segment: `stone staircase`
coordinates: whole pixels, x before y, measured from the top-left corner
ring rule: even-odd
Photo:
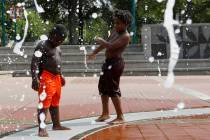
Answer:
[[[63,74],[66,76],[100,76],[101,66],[104,60],[104,51],[97,55],[97,59],[93,61],[87,61],[88,70],[85,66],[84,61],[85,57],[84,53],[80,49],[81,46],[77,45],[61,45],[62,52],[62,56],[63,64],[62,63]],[[145,75],[159,75],[157,74],[165,75],[167,74],[168,60],[166,59],[155,60],[152,63],[145,59],[143,48],[138,45],[131,45],[124,51],[124,57],[126,65],[125,68],[124,75],[130,76]],[[28,56],[26,57],[19,56],[13,53],[11,48],[0,48],[0,74],[5,74],[12,73],[13,76],[30,76],[30,65],[31,59],[34,49],[33,45],[28,45],[23,47],[25,54]],[[209,59],[180,59],[177,64],[175,70],[175,74],[182,75],[200,75],[204,74],[205,75],[210,74],[210,63]],[[92,52],[92,48],[97,47],[93,45],[86,45],[87,53]]]

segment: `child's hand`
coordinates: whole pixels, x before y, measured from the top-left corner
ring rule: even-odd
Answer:
[[[40,81],[38,80],[33,80],[32,83],[32,88],[33,90],[38,91],[40,87]]]
[[[93,53],[88,55],[88,60],[92,60],[96,59],[96,54]]]
[[[62,74],[61,77],[61,85],[64,86],[65,86],[66,83],[65,78]]]
[[[95,38],[96,43],[100,45],[103,45],[105,41],[103,38],[99,37]]]

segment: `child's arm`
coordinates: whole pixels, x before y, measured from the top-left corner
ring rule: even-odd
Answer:
[[[105,47],[101,45],[93,51],[93,54],[97,55],[95,54],[97,54],[105,48]]]
[[[113,42],[109,42],[101,38],[97,38],[97,40],[96,40],[98,44],[99,44],[110,50],[112,50],[122,47],[126,46],[129,42],[130,41],[130,37],[129,34],[125,34],[123,35],[117,39],[117,40]]]
[[[32,57],[31,66],[32,82],[32,89],[35,89],[33,90],[38,91],[40,84],[40,80],[39,82],[40,78],[39,76],[40,70],[39,72],[40,68],[40,65],[43,53],[43,47],[41,43],[39,43],[36,48]]]
[[[99,47],[95,49],[92,53],[88,55],[88,60],[92,60],[96,58],[96,54],[103,50],[105,47],[100,45]]]
[[[95,59],[97,54],[101,51],[106,48],[105,46],[101,45],[93,51],[89,56],[88,54],[88,59],[90,60]],[[115,30],[112,30],[111,33],[107,39],[108,40],[109,40]],[[97,38],[96,39],[97,41]]]

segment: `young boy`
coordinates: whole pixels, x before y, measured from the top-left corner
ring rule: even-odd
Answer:
[[[32,80],[32,89],[36,91],[38,91],[39,97],[38,117],[38,121],[39,127],[38,136],[43,137],[48,137],[48,134],[45,127],[45,122],[47,114],[47,110],[49,109],[53,125],[52,129],[55,130],[69,130],[71,129],[61,126],[60,122],[59,113],[59,102],[61,95],[61,87],[65,85],[65,80],[61,73],[61,51],[59,47],[58,46],[63,42],[67,35],[66,29],[63,25],[59,24],[58,24],[54,26],[54,27],[49,33],[48,40],[44,41],[42,41],[36,46],[34,54],[32,58],[31,66]]]
[[[98,86],[99,92],[101,96],[102,106],[102,115],[95,121],[104,121],[110,118],[109,114],[109,110],[108,106],[109,98],[110,97],[114,105],[117,114],[117,118],[111,121],[110,123],[116,124],[125,122],[124,121],[124,119],[122,111],[121,102],[121,98],[120,100],[121,95],[120,88],[119,89],[120,78],[123,72],[124,68],[124,62],[122,56],[123,51],[125,50],[126,46],[128,46],[130,40],[130,36],[127,30],[128,27],[131,22],[131,15],[129,11],[123,10],[116,10],[114,13],[114,29],[109,37],[107,41],[101,38],[97,38],[96,41],[98,45],[99,43],[99,47],[93,51],[93,53],[88,56],[88,59],[91,60],[96,58],[96,54],[103,50],[104,49],[106,49],[105,54],[106,59],[105,62],[102,67],[102,73],[100,77]]]

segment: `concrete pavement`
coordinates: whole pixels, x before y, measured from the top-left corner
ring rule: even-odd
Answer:
[[[170,89],[165,89],[162,85],[163,80],[165,77],[140,76],[138,77],[122,77],[121,81],[122,99],[123,108],[125,113],[140,112],[146,111],[167,110],[171,109],[173,110],[179,108],[181,103],[181,108],[208,108],[210,105],[208,98],[210,95],[210,88],[208,84],[210,83],[210,76],[177,76],[175,85]],[[24,129],[33,126],[37,124],[36,119],[37,94],[30,89],[31,82],[31,78],[24,77],[20,78],[14,78],[9,75],[1,75],[0,86],[1,91],[0,92],[1,96],[0,101],[0,129],[2,134],[12,131]],[[61,101],[61,120],[67,120],[95,116],[99,115],[101,111],[100,97],[98,94],[97,87],[98,77],[68,77],[66,86],[63,89],[63,93]],[[111,112],[113,114],[115,113],[112,104],[110,104]]]

